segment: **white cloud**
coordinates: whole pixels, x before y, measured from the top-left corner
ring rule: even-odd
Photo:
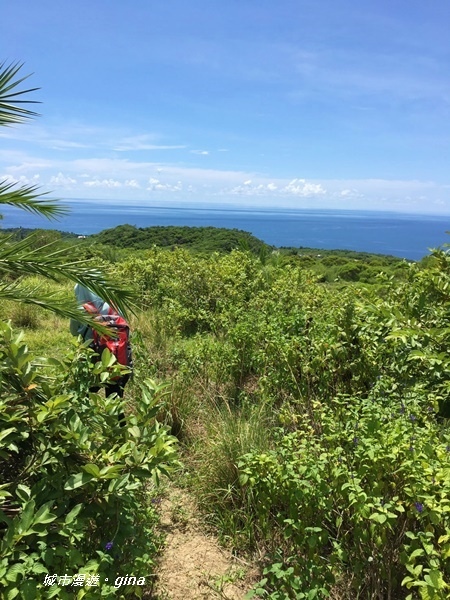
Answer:
[[[201,155],[209,155],[209,151],[203,150],[192,150],[190,151],[192,154]]]
[[[45,159],[25,153],[0,149],[0,170],[4,175],[0,179],[18,183],[22,185],[38,185],[43,191],[57,189],[68,190],[66,196],[76,198],[89,198],[103,200],[123,199],[124,190],[129,203],[147,201],[150,193],[157,193],[162,198],[175,195],[181,201],[216,202],[245,203],[249,206],[336,208],[378,210],[392,210],[406,212],[450,212],[450,186],[430,181],[411,180],[365,179],[330,179],[282,178],[245,171],[201,168],[182,164],[132,160],[121,157],[98,157],[86,156],[80,159],[68,159],[66,153],[59,153],[51,159]]]
[[[37,186],[41,184],[41,179],[39,174],[35,174],[31,176],[21,175],[19,177],[15,177],[9,174],[4,175],[0,176],[0,181],[8,183],[15,184],[19,186]]]
[[[27,123],[27,127],[18,129],[13,128],[6,132],[1,132],[0,137],[21,142],[29,142],[35,145],[56,150],[77,149],[82,149],[89,148],[90,144],[86,142],[93,130],[82,127],[69,127],[65,126],[59,127],[44,126],[36,123]]]
[[[186,144],[169,144],[162,141],[162,136],[155,133],[131,135],[124,135],[124,131],[120,128],[107,128],[87,125],[82,123],[65,123],[57,125],[43,125],[36,123],[30,123],[24,128],[13,128],[0,132],[0,138],[31,144],[36,147],[59,151],[68,151],[102,149],[112,149],[117,152],[136,151],[161,151],[182,149],[186,148]]]
[[[7,183],[12,184],[17,183],[17,180],[10,175],[6,173],[2,174],[0,174],[0,182],[3,183]]]
[[[278,185],[272,181],[268,183],[263,182],[259,183],[248,180],[244,181],[242,185],[235,186],[227,192],[233,195],[260,196],[265,195],[265,196],[290,195],[305,197],[304,198],[326,194],[326,191],[321,184],[306,182],[306,179],[293,179],[287,184],[278,183]],[[226,193],[227,189],[222,191]]]
[[[59,172],[56,176],[52,176],[49,181],[49,182],[51,186],[66,187],[70,187],[76,184],[77,184],[77,180],[69,176],[64,175],[63,173]]]
[[[233,195],[258,196],[267,195],[275,189],[277,189],[272,182],[268,184],[262,183],[252,185],[252,180],[247,180],[241,185],[236,186],[228,190],[223,190],[224,194],[229,193]]]
[[[137,189],[141,187],[139,183],[134,179],[130,180],[126,180],[125,182],[125,185],[126,187],[135,188]]]
[[[45,169],[62,170],[62,168],[59,168],[58,161],[54,161],[49,159],[38,158],[25,153],[12,151],[10,152],[0,149],[0,168],[14,177],[21,173],[28,177],[35,173]]]
[[[65,150],[85,148],[89,148],[89,145],[82,143],[77,142],[68,140],[60,140],[54,139],[56,140],[48,140],[47,145],[55,150]]]
[[[155,136],[147,135],[137,135],[135,136],[127,137],[115,144],[114,150],[120,152],[127,151],[156,150],[163,150],[184,149],[186,145],[168,145],[155,143]]]
[[[96,179],[96,180],[85,181],[83,182],[85,186],[90,187],[104,188],[108,189],[117,188],[122,186],[122,183],[119,181],[111,179],[106,179],[100,180]]]
[[[167,183],[163,183],[157,179],[153,178],[149,178],[147,190],[153,192],[180,192],[183,188],[181,181],[176,182],[176,184]]]
[[[304,179],[294,179],[280,191],[298,196],[307,197],[321,195],[326,194],[326,191],[321,184],[309,183]]]
[[[345,188],[334,194],[337,197],[343,199],[351,200],[361,198],[365,197],[356,189],[354,188]]]

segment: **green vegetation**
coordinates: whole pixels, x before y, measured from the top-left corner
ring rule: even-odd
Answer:
[[[13,228],[2,228],[2,234],[13,235],[14,239],[21,240],[28,236],[34,234],[43,243],[50,243],[50,242],[70,239],[74,240],[78,238],[77,234],[68,232],[63,232],[51,229],[41,229],[18,227]]]
[[[23,341],[23,333],[15,331],[6,319],[10,318],[23,328],[37,331],[43,313],[65,321],[71,317],[100,329],[93,319],[83,316],[74,300],[67,295],[67,282],[77,282],[90,288],[122,310],[129,308],[134,292],[116,284],[86,258],[80,258],[76,248],[60,244],[60,235],[42,230],[28,236],[4,235],[0,238],[0,300],[3,319],[0,323],[0,594],[2,599],[71,598],[116,596],[117,588],[113,583],[122,569],[138,568],[143,578],[153,575],[151,567],[157,544],[153,526],[155,519],[150,499],[159,472],[166,473],[175,460],[174,439],[156,419],[164,392],[163,387],[142,378],[125,426],[121,428],[117,417],[124,403],[114,395],[105,398],[90,390],[99,390],[124,370],[107,350],[95,361],[91,349],[79,345],[74,349],[63,346],[62,360],[56,358],[56,342],[59,338],[54,329],[45,349],[48,359],[37,359]],[[21,66],[0,66],[0,126],[19,122],[35,114],[23,107],[22,95],[32,90],[17,90],[23,79],[16,79]],[[0,204],[9,204],[52,219],[64,211],[57,202],[49,201],[34,187],[19,186],[6,181],[0,183]],[[143,590],[139,582],[136,589],[128,585],[128,593],[141,598]]]
[[[375,255],[368,253],[343,250],[330,250],[302,248],[298,249],[290,248],[291,249],[281,248],[281,252],[295,258],[301,265],[312,270],[319,275],[321,281],[331,282],[344,281],[375,283],[380,272],[388,273],[396,278],[402,278],[409,262],[397,257],[384,255]]]
[[[184,247],[196,252],[229,252],[237,248],[245,249],[257,253],[270,247],[249,233],[241,230],[210,227],[162,226],[139,228],[129,225],[121,225],[112,229],[108,229],[92,236],[93,240],[103,244],[109,244],[122,248],[149,249],[155,246],[172,249],[176,247]]]
[[[299,249],[272,250],[265,245],[245,246],[230,232],[220,231],[220,252],[210,252],[216,231],[180,233],[180,240],[190,240],[189,250],[161,230],[159,244],[116,252],[104,243],[88,241],[77,247],[58,238],[46,243],[40,234],[17,240],[10,235],[0,239],[1,298],[0,319],[0,592],[5,599],[142,597],[142,586],[113,587],[114,578],[137,571],[149,581],[156,575],[155,557],[159,542],[154,528],[156,516],[151,500],[158,492],[158,476],[178,466],[174,450],[176,435],[182,448],[182,481],[196,494],[207,519],[234,552],[261,558],[262,579],[248,597],[284,599],[447,600],[450,588],[450,359],[448,352],[450,301],[450,256],[441,249],[420,264],[373,256]],[[116,420],[124,401],[91,392],[92,386],[103,388],[121,369],[107,351],[94,363],[91,350],[69,340],[67,318],[76,310],[68,298],[72,281],[82,282],[122,306],[134,298],[133,335],[135,379],[127,390],[125,428]],[[0,184],[0,200],[52,216],[55,211],[31,190]],[[84,580],[77,591],[57,580],[52,587],[43,582],[55,572]],[[10,83],[17,70],[6,69],[3,81]],[[121,244],[136,230],[125,225]],[[119,288],[110,282],[125,282],[132,290]],[[0,125],[2,121],[2,93],[0,76]],[[109,271],[106,276],[98,270],[99,263]],[[7,320],[24,330],[18,333]]]
[[[164,389],[148,380],[142,382],[125,429],[121,428],[116,415],[122,410],[122,401],[114,396],[106,398],[88,391],[95,384],[101,386],[117,373],[112,357],[103,353],[101,362],[92,363],[89,350],[82,347],[69,350],[62,361],[52,360],[53,374],[37,362],[22,340],[7,324],[0,323],[0,378],[1,386],[0,409],[0,500],[1,504],[0,581],[2,598],[74,598],[73,589],[58,578],[52,579],[54,573],[78,579],[84,593],[89,589],[89,599],[115,596],[114,581],[121,572],[139,572],[150,584],[153,573],[151,556],[157,550],[154,532],[155,512],[149,501],[151,476],[158,472],[167,473],[167,466],[174,461],[173,439],[155,420]],[[128,592],[138,597],[142,593],[130,586]],[[45,584],[46,576],[54,585]]]
[[[258,551],[266,556],[265,576],[254,594],[268,598],[386,598],[447,598],[449,589],[450,523],[449,485],[450,439],[447,422],[450,363],[446,350],[450,279],[450,259],[444,251],[436,251],[427,266],[403,264],[401,278],[378,274],[377,285],[325,284],[311,271],[276,254],[263,261],[247,252],[197,257],[182,249],[170,252],[156,249],[115,266],[117,277],[133,281],[145,311],[140,327],[149,373],[170,382],[172,391],[166,419],[183,444],[186,465],[191,468],[190,482],[225,540],[240,551]]]
[[[160,226],[141,229],[128,225],[121,226],[79,239],[76,234],[51,230],[18,228],[1,230],[19,240],[33,234],[33,247],[39,247],[51,242],[59,248],[69,248],[76,244],[79,258],[90,259],[94,258],[104,266],[122,261],[131,256],[145,255],[145,251],[155,247],[172,250],[183,248],[195,255],[202,255],[206,257],[215,252],[222,254],[237,250],[249,251],[260,259],[263,265],[270,259],[273,264],[276,255],[278,262],[307,268],[319,276],[321,282],[349,282],[376,283],[381,272],[402,280],[407,270],[409,262],[397,257],[344,250],[329,250],[309,248],[272,247],[244,231],[210,227],[188,227]]]
[[[138,308],[132,324],[137,375],[125,411],[142,428],[140,380],[165,382],[165,400],[159,415],[166,463],[174,463],[167,427],[180,441],[184,466],[183,481],[198,498],[210,523],[235,553],[263,556],[261,581],[254,591],[255,597],[278,599],[298,598],[439,599],[448,598],[450,542],[450,436],[448,432],[450,364],[446,349],[450,296],[450,257],[439,249],[422,265],[372,256],[368,261],[379,264],[374,285],[347,281],[327,282],[310,259],[306,269],[301,257],[291,251],[265,254],[236,250],[228,253],[196,254],[182,248],[171,250],[156,248],[128,252],[127,258],[110,265],[109,278],[132,284]],[[114,566],[118,575],[141,552],[152,575],[157,541],[154,534],[154,515],[147,500],[157,491],[143,493],[145,477],[136,491],[123,487],[133,514],[121,510],[123,518],[114,521],[114,532],[133,540],[135,555],[130,548]],[[45,312],[39,307],[34,314],[17,314],[12,303],[2,306],[3,319],[10,315],[26,332],[26,340],[46,356],[66,356],[69,361],[67,322],[62,320],[47,329]],[[99,550],[106,541],[95,534],[98,515],[90,521],[92,544],[77,543],[83,556],[74,564],[65,556],[67,571],[84,573],[87,566],[103,576],[114,568]],[[109,436],[105,427],[81,460],[68,453],[73,475],[86,473],[85,465],[96,465],[101,473],[107,463],[95,444],[111,444],[113,454],[117,423]],[[65,372],[83,426],[90,427],[80,415],[90,407],[94,423],[99,400],[97,395],[83,396],[75,383],[88,381],[65,365],[53,371],[57,383]],[[147,514],[145,540],[128,532]],[[104,495],[106,483],[91,479],[85,492]],[[57,448],[58,428],[45,433]],[[134,424],[124,435],[133,447]],[[142,448],[145,457],[152,462],[155,453]],[[122,589],[120,594],[136,595],[138,589]],[[86,375],[86,362],[74,361]],[[12,583],[26,585],[20,573]],[[338,253],[316,258],[340,259]],[[8,461],[16,454],[7,445]],[[36,549],[32,560],[43,562]],[[56,508],[48,509],[59,519]],[[128,458],[126,470],[134,467]]]

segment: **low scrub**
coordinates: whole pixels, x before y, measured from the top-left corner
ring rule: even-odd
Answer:
[[[129,573],[143,577],[149,587],[153,575],[152,562],[157,544],[154,532],[155,514],[150,501],[159,473],[165,473],[175,461],[174,440],[155,418],[162,403],[165,389],[149,380],[144,381],[134,399],[133,412],[127,416],[125,428],[120,426],[118,415],[122,410],[122,400],[88,392],[92,385],[102,386],[122,369],[106,350],[100,362],[92,363],[90,349],[75,346],[64,360],[43,362],[34,358],[22,341],[22,334],[16,334],[9,325],[0,322],[0,526],[2,530],[0,546],[0,586],[3,598],[13,599],[60,598],[140,597],[144,588],[131,578],[119,589],[113,585],[117,577]]]
[[[296,415],[295,432],[279,429],[274,449],[266,452],[251,452],[242,457],[239,463],[241,485],[252,500],[253,515],[270,559],[264,577],[254,595],[275,600],[290,598],[325,598],[329,597],[382,599],[390,598],[446,600],[450,595],[450,480],[449,476],[450,434],[435,421],[436,399],[419,388],[404,395],[392,388],[392,381],[380,380],[367,398],[341,396],[328,403],[314,402],[313,415]]]

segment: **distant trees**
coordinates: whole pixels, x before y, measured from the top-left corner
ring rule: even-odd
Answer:
[[[178,246],[182,246],[197,252],[230,252],[234,249],[243,249],[258,253],[263,249],[271,249],[271,247],[247,232],[241,230],[211,227],[163,226],[158,226],[143,228],[139,228],[129,225],[122,225],[103,231],[91,237],[100,243],[114,245],[122,248],[145,249],[155,246],[166,248],[172,248]]]

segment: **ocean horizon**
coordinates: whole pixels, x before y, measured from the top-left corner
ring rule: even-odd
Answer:
[[[429,253],[430,248],[435,248],[447,243],[450,216],[442,215],[416,214],[375,211],[325,209],[254,208],[226,206],[202,207],[195,205],[176,206],[146,205],[136,205],[79,200],[72,199],[64,202],[72,212],[56,221],[50,221],[37,215],[5,205],[0,209],[4,217],[2,224],[3,228],[13,228],[18,227],[52,229],[83,235],[89,235],[124,224],[140,227],[163,226],[214,226],[247,231],[267,243],[277,247],[304,247],[322,249],[340,249],[391,255],[418,261]]]

